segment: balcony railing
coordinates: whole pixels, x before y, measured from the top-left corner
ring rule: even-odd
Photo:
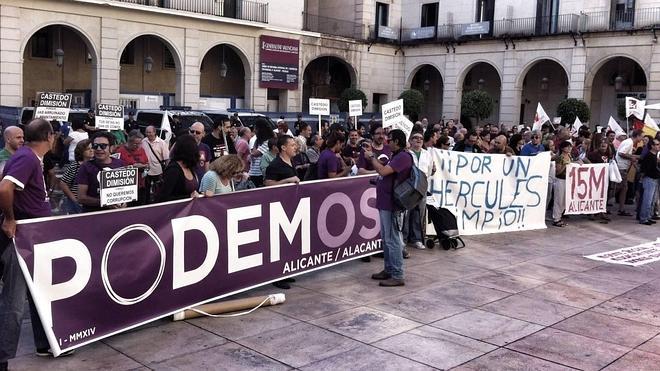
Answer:
[[[268,4],[254,1],[244,0],[113,0],[120,2],[184,11],[202,14],[231,18],[255,22],[268,23]]]
[[[494,22],[493,37],[499,37],[503,36],[516,37],[539,36],[566,34],[573,32],[577,32],[579,16],[574,14],[565,14],[556,16],[523,18],[499,20]]]
[[[309,31],[359,40],[366,40],[366,29],[365,25],[355,22],[321,16],[303,12],[303,29]]]

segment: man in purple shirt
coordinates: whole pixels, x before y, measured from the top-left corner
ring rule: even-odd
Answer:
[[[370,135],[372,139],[371,150],[376,159],[384,159],[380,164],[385,164],[391,158],[392,150],[388,144],[385,144],[385,133],[383,128],[380,124],[374,123],[370,127]],[[370,160],[365,156],[364,149],[360,154],[357,165],[358,169],[358,175],[375,174],[376,172]]]
[[[124,166],[123,162],[110,156],[114,148],[115,138],[111,133],[103,131],[95,133],[92,137],[92,142],[91,146],[94,151],[94,159],[81,165],[76,179],[78,186],[78,201],[83,207],[84,212],[98,211],[102,209],[100,201],[99,179],[98,175],[101,170],[108,169],[115,169]],[[114,205],[109,208],[117,208],[122,205]]]
[[[381,281],[379,286],[405,286],[403,266],[403,241],[401,232],[403,224],[403,211],[397,209],[394,203],[393,190],[395,185],[409,178],[413,163],[413,157],[406,150],[406,135],[402,130],[394,129],[388,135],[388,141],[393,151],[392,157],[386,165],[382,165],[376,157],[371,148],[364,148],[364,154],[379,175],[376,187],[376,207],[379,211],[381,234],[381,238],[383,242],[384,264],[384,271],[371,275],[373,279]]]
[[[326,179],[346,176],[350,171],[350,166],[347,166],[338,155],[341,151],[343,140],[343,136],[338,133],[331,133],[326,140],[326,149],[321,152],[318,162],[317,173],[318,179]]]
[[[0,245],[3,249],[2,258],[5,263],[3,279],[3,288],[0,297],[0,370],[7,370],[8,360],[15,357],[23,318],[26,297],[28,298],[35,345],[39,356],[47,356],[51,355],[47,338],[33,302],[28,292],[25,280],[21,271],[15,249],[11,241],[17,229],[16,220],[51,216],[51,210],[43,175],[43,158],[51,149],[55,139],[51,124],[43,119],[34,119],[25,128],[25,146],[19,148],[11,159],[6,164],[0,184],[0,208],[3,218],[0,237]]]

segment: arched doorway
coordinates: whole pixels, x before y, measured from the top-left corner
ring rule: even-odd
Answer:
[[[645,99],[647,90],[647,80],[645,72],[641,66],[635,61],[626,57],[615,57],[602,64],[594,76],[591,87],[591,100],[590,104],[591,112],[591,122],[595,125],[600,124],[606,126],[610,116],[625,121],[625,97],[635,97],[639,99]]]
[[[200,70],[200,108],[212,109],[235,108],[245,108],[246,95],[245,92],[250,90],[249,81],[249,76],[246,76],[246,70],[249,71],[249,65],[247,69],[244,64],[245,57],[236,49],[232,46],[227,44],[220,44],[212,48],[207,52],[202,60]]]
[[[438,122],[442,117],[443,89],[444,91],[443,80],[441,74],[434,66],[426,64],[418,68],[413,77],[410,87],[423,93],[425,102],[424,107],[418,118],[418,119],[427,118],[431,124]]]
[[[142,35],[129,42],[123,50],[120,59],[120,100],[124,106],[135,108],[148,109],[158,108],[162,105],[175,105],[180,99],[180,84],[177,79],[181,66],[178,54],[170,44],[158,36],[148,35]]]
[[[531,127],[539,101],[546,112],[551,118],[555,116],[559,103],[568,97],[568,77],[564,68],[557,62],[552,60],[544,59],[534,63],[525,74],[522,82],[520,124],[524,124]]]
[[[353,68],[344,61],[336,57],[330,56],[324,56],[316,59],[310,62],[305,69],[303,76],[303,111],[308,111],[309,98],[317,98],[330,99],[332,112],[338,112],[338,103],[340,95],[342,91],[354,85],[356,80]]]
[[[493,101],[493,109],[490,116],[482,119],[479,124],[492,123],[499,124],[499,118],[501,90],[501,79],[499,74],[495,67],[488,63],[484,62],[478,62],[470,67],[464,77],[462,87],[462,93],[463,95],[470,91],[477,90],[482,90],[489,94]],[[474,128],[476,123],[474,118],[465,117],[461,113],[461,121],[464,125]],[[465,125],[467,123],[470,123],[471,125]]]
[[[23,104],[27,106],[33,106],[36,99],[36,93],[49,91],[70,93],[73,95],[72,106],[83,108],[92,107],[96,99],[95,84],[92,82],[96,79],[97,55],[90,41],[77,30],[66,25],[50,25],[40,29],[31,36],[25,46],[23,53]]]

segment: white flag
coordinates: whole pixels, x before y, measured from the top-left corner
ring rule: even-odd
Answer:
[[[578,136],[578,132],[579,130],[583,125],[579,118],[579,117],[576,116],[576,118],[572,127],[572,134],[575,138],[576,137]]]
[[[644,121],[645,126],[646,126],[656,131],[660,131],[660,129],[658,125],[654,119],[647,113],[645,118]]]
[[[534,131],[540,131],[544,123],[550,121],[550,119],[539,102],[537,107],[536,114],[534,119],[534,123],[532,129]]]
[[[625,132],[618,123],[614,120],[612,116],[611,115],[608,124],[608,128],[613,131],[614,131],[616,136],[618,136],[622,134],[625,134]]]
[[[660,109],[660,103],[655,103],[657,104],[646,105],[643,107],[647,110],[652,110],[652,109],[656,110]]]
[[[644,117],[644,113],[645,105],[646,101],[642,101],[631,97],[626,97],[625,99],[626,113],[626,117],[633,115],[642,121]]]

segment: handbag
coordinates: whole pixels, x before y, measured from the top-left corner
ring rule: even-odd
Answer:
[[[616,183],[621,183],[622,181],[622,177],[616,161],[613,160],[609,162],[608,169],[609,181]]]

